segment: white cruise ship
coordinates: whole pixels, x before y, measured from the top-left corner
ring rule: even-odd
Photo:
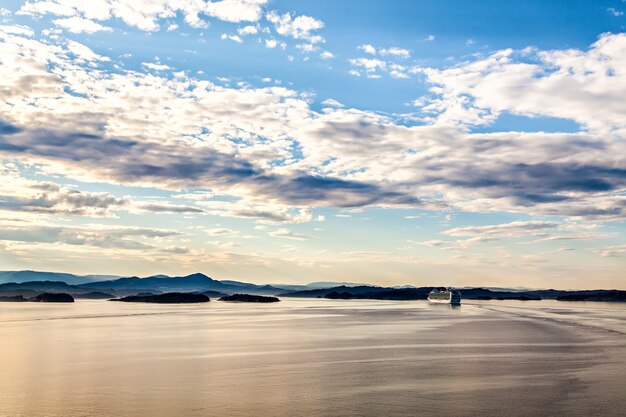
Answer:
[[[461,294],[458,289],[441,287],[443,288],[436,288],[431,291],[428,296],[428,301],[435,303],[442,303],[456,305],[461,305]]]

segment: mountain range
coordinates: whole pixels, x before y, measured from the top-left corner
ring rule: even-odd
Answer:
[[[316,282],[305,285],[262,285],[230,280],[217,280],[199,272],[184,276],[172,277],[165,275],[155,275],[142,278],[138,277],[122,277],[107,275],[88,275],[82,276],[64,273],[33,271],[0,271],[0,295],[7,296],[21,295],[27,298],[43,292],[61,292],[70,294],[77,298],[109,298],[143,294],[158,294],[172,292],[202,293],[210,297],[219,297],[236,293],[245,293],[259,295],[280,295],[284,297],[341,299],[368,299],[413,300],[425,299],[434,287],[415,287],[411,286],[385,287],[361,284],[326,282]],[[550,289],[546,290],[535,290],[496,288],[466,288],[461,288],[463,299],[500,300],[508,299],[525,300],[556,299],[560,300],[617,301],[626,301],[626,291],[612,290],[581,290],[571,291]]]

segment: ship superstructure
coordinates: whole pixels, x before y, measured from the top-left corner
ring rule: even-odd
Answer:
[[[442,303],[456,305],[461,305],[461,293],[458,289],[442,287],[440,288],[436,288],[431,291],[428,296],[428,301],[435,303]]]

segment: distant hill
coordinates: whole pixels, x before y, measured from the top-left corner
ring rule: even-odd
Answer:
[[[343,285],[334,287],[297,291],[290,291],[284,292],[280,295],[288,297],[311,298],[322,298],[334,291],[340,293],[344,292],[356,295],[362,295],[362,294],[379,292],[386,289],[385,288],[376,286],[370,286],[366,285],[350,287],[348,286]]]
[[[191,293],[181,293],[173,292],[158,295],[132,296],[125,297],[118,299],[112,299],[109,301],[130,302],[154,303],[171,304],[194,303],[203,303],[211,301],[205,294]]]
[[[556,297],[558,301],[591,301],[614,302],[626,302],[626,291],[614,290],[601,290],[599,291],[591,291],[579,292],[575,294],[568,294]]]
[[[626,301],[626,291],[610,290],[597,290],[569,291],[549,289],[550,290],[514,291],[494,291],[484,288],[465,288],[461,290],[462,299],[487,300],[529,300],[556,299],[566,301]],[[392,288],[365,286],[354,287],[338,286],[338,287],[290,292],[285,292],[279,295],[286,297],[313,298],[344,299],[371,299],[394,300],[413,300],[426,299],[433,287],[415,287]]]
[[[101,279],[111,279],[110,276],[103,276],[93,275],[81,276],[65,273],[51,272],[33,271],[26,270],[22,271],[0,271],[0,283],[11,283],[9,282],[20,283],[34,281],[52,281],[63,282],[67,284],[78,285],[95,281],[102,277]]]
[[[283,289],[274,287],[269,285],[258,285],[234,281],[219,281],[211,278],[201,273],[196,273],[190,275],[179,277],[155,276],[144,278],[135,277],[121,278],[114,280],[94,282],[81,285],[82,288],[96,289],[101,290],[106,292],[124,290],[140,290],[151,291],[156,290],[162,292],[198,292],[215,291],[223,294],[227,294],[244,291],[255,294],[268,294],[273,295],[284,291]]]
[[[230,295],[221,297],[218,301],[235,302],[262,303],[271,303],[281,301],[276,297],[245,294],[240,294],[238,293]]]
[[[65,273],[30,271],[0,271],[0,296],[9,297],[21,295],[26,298],[42,293],[66,293],[78,298],[96,298],[133,296],[143,293],[153,295],[175,292],[180,293],[197,293],[216,298],[238,293],[244,293],[254,295],[278,295],[286,297],[343,299],[425,300],[433,287],[418,287],[410,286],[384,287],[369,285],[358,285],[353,283],[315,282],[305,285],[262,285],[230,280],[216,280],[202,273],[196,273],[184,276],[172,277],[163,274],[144,277],[120,277],[108,275],[91,275],[81,276]],[[626,301],[626,291],[612,290],[580,290],[570,291],[550,289],[542,290],[528,290],[521,288],[510,289],[493,287],[481,288],[466,288],[461,289],[462,299],[493,300],[527,300],[556,299],[566,301]]]

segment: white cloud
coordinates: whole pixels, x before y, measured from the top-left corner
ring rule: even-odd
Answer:
[[[3,32],[9,34],[25,36],[31,37],[35,34],[32,29],[26,26],[22,25],[0,25],[0,32]]]
[[[231,229],[225,228],[215,228],[207,230],[207,234],[210,236],[233,237],[238,236],[240,232]]]
[[[344,105],[338,101],[333,99],[325,99],[327,100],[322,101],[321,105],[322,104],[329,107],[341,108],[345,106]]]
[[[608,12],[614,16],[616,17],[620,17],[624,15],[624,12],[623,12],[611,7],[612,8],[607,8],[607,12]]]
[[[331,52],[327,51],[325,51],[320,54],[320,58],[325,59],[330,59],[334,58],[334,56]]]
[[[381,49],[378,51],[380,55],[387,56],[392,56],[402,58],[406,58],[410,57],[410,51],[404,48],[392,47],[393,48]]]
[[[520,51],[506,50],[499,51],[483,59],[464,63],[448,70],[428,69],[424,71],[438,98],[433,103],[431,109],[436,110],[441,121],[474,124],[488,123],[504,112],[527,116],[546,116],[573,120],[593,130],[604,131],[615,129],[626,129],[626,103],[623,99],[626,91],[626,34],[604,35],[586,51],[573,49],[549,51],[527,50]]]
[[[225,33],[220,36],[220,39],[225,40],[227,40],[228,39],[238,43],[242,43],[243,41],[241,37],[237,35],[225,34]]]
[[[249,25],[241,28],[239,28],[237,30],[238,34],[242,36],[250,35],[255,34],[259,31],[258,30],[256,26]]]
[[[318,49],[315,45],[311,44],[297,44],[296,47],[298,49],[305,53],[310,53],[315,51]]]
[[[626,244],[622,245],[618,245],[606,247],[602,248],[594,249],[594,251],[604,257],[615,257],[620,256],[626,254]]]
[[[281,15],[274,11],[270,11],[266,16],[267,20],[274,24],[274,27],[277,33],[283,36],[289,36],[295,39],[301,39],[313,44],[323,42],[324,40],[321,36],[313,34],[312,32],[322,29],[325,25],[322,21],[309,16],[302,15],[293,17],[289,12]]]
[[[249,21],[254,22],[259,20],[261,16],[262,10],[261,6],[265,5],[269,0],[221,0],[223,1],[211,2],[206,2],[206,3],[202,10],[204,13],[222,20],[230,22],[236,22]]]
[[[383,48],[377,48],[370,44],[363,44],[357,47],[365,53],[372,55],[376,55],[389,56],[399,58],[406,58],[410,57],[410,51],[406,49],[397,47]]]
[[[311,237],[306,235],[294,233],[289,230],[290,229],[284,228],[282,228],[275,231],[269,232],[268,235],[273,237],[290,239],[295,240],[301,240],[301,241],[314,239]]]
[[[203,14],[228,22],[258,21],[262,14],[262,6],[266,4],[268,0],[233,0],[211,1],[200,0],[175,2],[167,0],[153,0],[142,3],[130,0],[94,0],[87,2],[79,0],[35,0],[26,2],[16,14],[39,16],[49,14],[69,18],[73,17],[90,20],[107,21],[113,18],[119,18],[127,24],[145,31],[155,31],[160,29],[160,20],[175,17],[179,12],[183,16],[186,23],[195,28],[203,28],[208,27],[208,23],[199,16]]]
[[[168,65],[157,63],[149,63],[145,62],[141,64],[144,67],[157,71],[163,71],[171,69]]]
[[[266,39],[265,42],[265,46],[270,49],[271,49],[275,48],[278,44],[277,40],[273,39]]]
[[[299,221],[297,210],[321,207],[356,207],[372,205],[485,212],[498,211],[588,219],[617,219],[626,216],[626,199],[623,195],[626,145],[618,129],[607,135],[592,131],[573,133],[514,132],[474,133],[438,119],[432,124],[407,126],[392,115],[328,106],[318,113],[310,107],[311,97],[283,87],[254,88],[247,84],[232,88],[192,78],[181,72],[177,77],[123,70],[108,73],[99,66],[103,58],[82,44],[49,41],[43,42],[0,31],[0,53],[4,60],[0,70],[0,111],[3,127],[0,137],[0,154],[24,163],[42,165],[48,174],[61,174],[74,179],[179,190],[210,189],[212,193],[228,195],[228,202],[200,201],[204,213],[277,222]],[[620,90],[619,77],[615,76],[614,90]],[[607,108],[621,105],[607,100]]]
[[[383,61],[378,59],[362,58],[355,58],[349,60],[350,64],[354,66],[361,67],[368,72],[374,72],[380,69],[385,69],[387,64]]]
[[[470,226],[462,227],[446,230],[441,234],[452,236],[476,236],[507,237],[511,238],[527,236],[535,236],[539,233],[543,233],[548,229],[553,229],[558,227],[559,223],[555,222],[537,221],[517,221],[515,222],[495,225],[481,226]]]
[[[97,23],[92,20],[82,18],[80,17],[74,16],[69,18],[57,19],[53,21],[54,24],[73,33],[85,33],[92,34],[101,31],[109,31],[113,30],[109,27],[104,26]]]
[[[377,51],[375,47],[369,44],[364,44],[362,45],[361,45],[357,48],[368,54],[375,55],[377,54]]]

